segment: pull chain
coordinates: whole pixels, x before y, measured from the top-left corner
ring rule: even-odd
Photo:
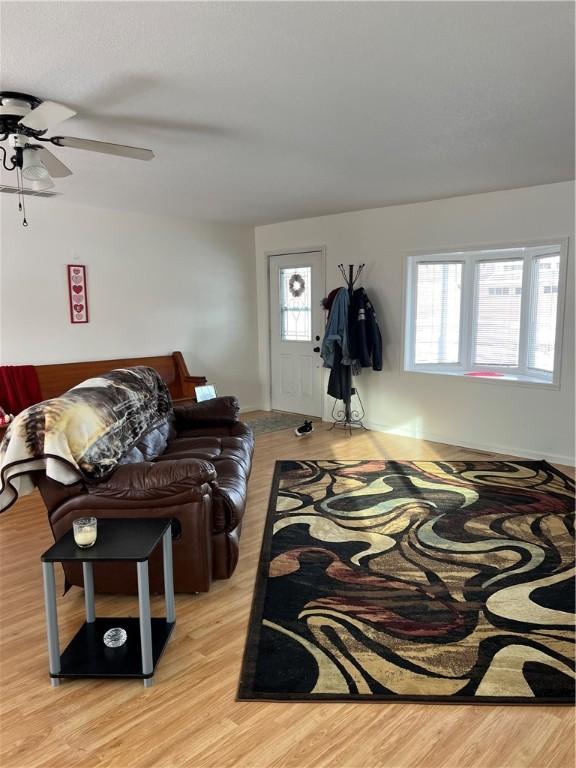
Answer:
[[[24,197],[22,175],[20,167],[17,167],[17,175],[18,191],[19,203],[18,207],[19,211],[23,213],[23,217],[22,224],[23,227],[28,227],[28,224],[26,216],[25,202]]]

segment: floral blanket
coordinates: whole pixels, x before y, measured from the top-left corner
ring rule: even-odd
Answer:
[[[49,477],[66,485],[83,480],[98,480],[112,473],[143,435],[168,423],[172,408],[170,396],[165,383],[153,368],[138,366],[131,368],[117,369],[97,378],[88,379],[59,397],[36,404],[21,412],[10,425],[0,446],[0,511],[6,510],[19,496],[30,492],[34,487],[34,472],[41,470]]]

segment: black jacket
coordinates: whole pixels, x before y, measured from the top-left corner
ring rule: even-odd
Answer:
[[[376,371],[382,371],[382,339],[374,309],[364,288],[356,289],[352,296],[349,313],[349,347],[350,357],[358,367],[363,368],[371,367]]]

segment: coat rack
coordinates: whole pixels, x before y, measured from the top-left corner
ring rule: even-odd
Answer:
[[[339,264],[338,267],[342,275],[347,286],[349,292],[350,298],[352,297],[353,289],[365,266],[364,262],[357,267],[356,271],[354,271],[354,265],[348,265],[348,275],[347,275],[343,264]]]
[[[362,421],[364,417],[365,413],[357,388],[351,386],[350,395],[347,400],[335,401],[332,412],[333,423],[331,429],[338,428],[348,429],[351,435],[353,428],[366,429]],[[339,263],[338,267],[344,279],[351,301],[354,287],[363,271],[366,264],[362,263],[355,270],[355,265],[349,264],[347,273],[344,265]],[[359,408],[352,408],[352,396],[356,396],[359,404]]]

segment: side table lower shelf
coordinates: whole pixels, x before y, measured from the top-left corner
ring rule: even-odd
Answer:
[[[60,658],[60,673],[51,675],[52,678],[70,678],[79,677],[102,678],[132,678],[143,679],[152,677],[157,664],[162,654],[176,622],[169,622],[162,618],[151,618],[152,652],[152,672],[143,675],[139,618],[113,618],[97,617],[92,623],[85,622],[65,649]],[[104,632],[113,627],[123,627],[128,635],[124,645],[117,648],[108,648],[103,641]]]

